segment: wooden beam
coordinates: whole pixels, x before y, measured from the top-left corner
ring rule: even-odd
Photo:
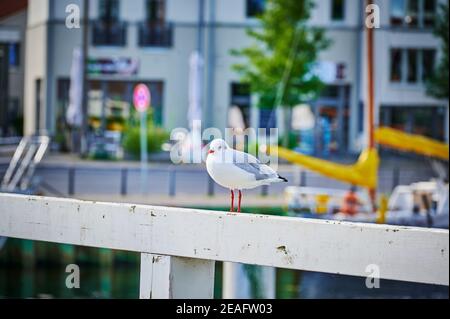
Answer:
[[[141,260],[140,285],[140,299],[166,299],[170,298],[181,299],[212,299],[214,296],[214,261],[198,259],[167,256],[144,253],[141,253]]]
[[[367,276],[366,268],[373,263],[379,267],[381,278],[443,285],[449,284],[449,230],[444,230],[344,222],[260,215],[227,213],[202,210],[115,203],[104,203],[89,201],[10,194],[0,194],[0,236],[115,249],[182,257],[235,262],[293,269],[359,276]]]

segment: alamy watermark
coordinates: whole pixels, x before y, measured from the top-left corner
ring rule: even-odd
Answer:
[[[174,142],[170,149],[170,158],[173,164],[199,164],[206,161],[208,147],[205,142],[209,142],[215,139],[222,139],[226,141],[230,148],[244,150],[244,145],[248,146],[248,152],[256,156],[261,163],[269,165],[276,170],[278,163],[278,159],[277,148],[270,149],[270,147],[278,145],[278,128],[272,128],[269,129],[261,128],[256,129],[251,127],[245,129],[225,128],[224,133],[218,128],[214,127],[205,128],[202,132],[201,125],[201,121],[193,121],[192,131],[182,127],[173,129],[170,135],[170,140]],[[231,159],[236,163],[248,163],[249,157],[244,156]]]
[[[66,6],[65,11],[68,14],[65,21],[66,27],[69,29],[76,29],[80,28],[80,7],[76,4],[71,3]],[[366,28],[380,28],[380,7],[376,4],[371,4],[366,6],[365,11],[367,14],[365,21]]]
[[[66,7],[65,12],[69,14],[66,17],[65,24],[68,29],[79,29],[80,27],[80,9],[78,5],[74,4],[68,4]]]
[[[374,264],[370,264],[366,266],[365,272],[368,274],[365,281],[365,284],[368,289],[376,289],[380,288],[380,269],[378,265]]]
[[[378,5],[374,4],[369,4],[371,5],[366,6],[365,11],[367,14],[365,21],[365,24],[367,28],[380,28],[380,9]]]
[[[65,272],[70,274],[66,277],[65,284],[68,289],[78,288],[76,289],[80,288],[80,269],[78,265],[74,264],[70,264],[66,266]]]

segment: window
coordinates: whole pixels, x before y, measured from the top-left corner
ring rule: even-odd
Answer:
[[[164,0],[147,0],[146,3],[146,18],[148,22],[163,22],[165,19],[165,13],[166,1]]]
[[[241,110],[243,117],[245,127],[249,127],[250,123],[250,112],[251,102],[250,89],[250,85],[244,83],[240,83],[233,82],[231,85],[231,106],[237,106]]]
[[[146,20],[139,24],[139,46],[144,47],[171,47],[172,45],[173,31],[172,24],[165,22],[166,8],[166,0],[146,0]]]
[[[388,126],[400,130],[416,134],[423,135],[439,140],[443,140],[445,135],[445,107],[437,107],[425,105],[420,105],[415,107],[395,106],[382,106],[381,108],[381,114],[380,118],[383,126]]]
[[[391,24],[396,26],[403,25],[404,14],[405,0],[392,0],[391,3]]]
[[[66,114],[70,99],[69,97],[70,85],[70,78],[59,78],[57,81],[57,97],[56,104],[57,102],[56,115],[56,122],[55,124],[56,136],[66,137],[66,133],[68,129],[68,126],[66,118]],[[64,152],[69,150],[69,144],[66,138],[59,140],[60,146]]]
[[[413,49],[409,49],[408,51],[407,49],[407,59],[408,63],[407,74],[407,82],[410,83],[416,83],[418,78],[417,79],[418,67],[418,62],[417,60],[418,54],[417,50]]]
[[[42,80],[40,79],[36,79],[35,82],[35,132],[38,134],[43,127],[42,122],[43,111],[42,108],[43,104],[42,103],[43,97]]]
[[[391,25],[396,26],[415,27],[425,27],[429,28],[433,26],[435,18],[436,10],[436,0],[391,0],[390,17]]]
[[[119,0],[99,0],[99,19],[93,23],[93,45],[110,46],[124,46],[126,41],[126,27],[125,23],[120,21],[119,16]]]
[[[435,22],[435,16],[437,4],[436,6],[436,0],[426,0],[424,4],[423,23],[424,27],[433,27]]]
[[[20,65],[20,47],[19,43],[10,43],[9,46],[9,65],[12,67],[19,67]]]
[[[345,0],[332,0],[331,3],[331,17],[332,21],[341,21],[345,20]]]
[[[331,98],[332,99],[337,99],[339,95],[339,86],[335,85],[328,85],[324,87],[321,93],[321,97]]]
[[[152,81],[147,83],[147,84],[149,88],[152,93],[152,101],[153,119],[153,123],[160,126],[163,125],[164,121],[164,113],[163,100],[164,86],[164,82],[162,81]]]
[[[422,81],[425,82],[429,79],[433,73],[435,65],[434,63],[435,59],[436,51],[432,49],[424,49],[422,55],[422,63],[423,67],[422,76]]]
[[[99,3],[99,17],[102,21],[109,22],[117,22],[119,19],[119,1],[117,0],[100,0]]]
[[[255,17],[263,13],[265,8],[265,0],[247,0],[246,3],[246,13],[247,17]]]
[[[390,72],[390,81],[394,83],[402,83],[415,84],[424,82],[432,75],[435,65],[435,61],[436,49],[401,49],[395,48],[391,49],[390,58],[391,56]]]
[[[9,97],[8,90],[9,69],[8,60],[8,45],[0,43],[0,136],[7,134],[6,130],[7,124],[7,109],[6,107],[8,103],[8,95]]]
[[[420,0],[409,0],[407,3],[407,8],[406,12],[405,21],[407,25],[413,27],[417,27],[418,25],[418,16],[419,6],[418,1]]]
[[[402,67],[402,51],[399,49],[392,49],[391,52],[391,65],[390,78],[391,82],[401,82],[402,78],[402,71],[401,73]]]

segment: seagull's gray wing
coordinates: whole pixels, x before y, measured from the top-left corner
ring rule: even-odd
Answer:
[[[254,156],[250,154],[244,152],[233,150],[229,150],[222,155],[224,155],[223,162],[230,164],[254,176],[257,181],[264,180],[268,179],[277,178],[278,174],[269,166],[262,163]]]
[[[263,164],[255,163],[233,163],[233,165],[234,165],[250,174],[254,175],[256,180],[264,180],[278,177],[278,175],[267,166]]]

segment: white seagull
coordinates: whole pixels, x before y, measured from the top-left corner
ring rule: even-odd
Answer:
[[[234,190],[239,190],[238,205],[237,213],[241,211],[241,207],[242,189],[251,189],[260,186],[278,182],[287,182],[287,179],[278,175],[271,167],[262,163],[255,157],[247,153],[235,150],[229,147],[227,143],[221,139],[214,139],[209,146],[208,156],[206,162],[206,166],[208,173],[216,183],[231,190],[231,204],[230,211],[234,212]]]

